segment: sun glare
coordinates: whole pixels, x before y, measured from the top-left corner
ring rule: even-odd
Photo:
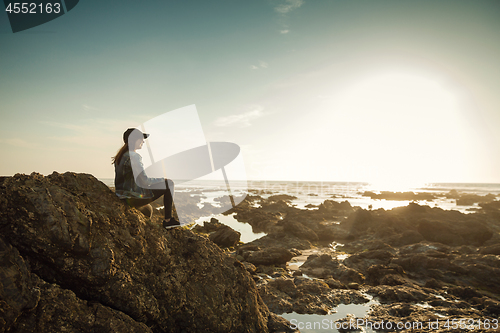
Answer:
[[[336,95],[334,105],[329,105],[331,121],[336,124],[336,137],[329,138],[339,142],[347,142],[351,151],[360,151],[359,156],[354,156],[352,160],[347,162],[356,167],[370,183],[382,190],[402,191],[421,186],[432,181],[451,179],[459,179],[467,169],[467,154],[473,147],[473,141],[468,137],[466,124],[462,119],[462,111],[460,97],[450,86],[435,78],[419,74],[394,72],[376,75],[358,82]]]

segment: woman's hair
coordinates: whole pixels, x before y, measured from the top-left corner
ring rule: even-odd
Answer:
[[[119,150],[115,156],[113,157],[112,158],[112,164],[119,164],[120,161],[123,155],[128,149],[129,148],[127,143],[125,143]]]

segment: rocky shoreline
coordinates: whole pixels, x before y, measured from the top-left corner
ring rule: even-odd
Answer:
[[[265,196],[255,191],[226,215],[232,215],[240,222],[250,224],[255,233],[265,232],[267,236],[242,244],[239,233],[213,219],[193,228],[182,228],[165,231],[160,226],[162,211],[154,209],[151,217],[125,206],[108,187],[90,175],[70,173],[45,176],[34,174],[0,178],[0,272],[2,284],[0,291],[0,332],[89,332],[292,332],[309,326],[286,320],[279,315],[290,313],[328,316],[341,304],[372,304],[363,318],[347,315],[323,330],[329,332],[368,331],[369,323],[423,323],[423,327],[401,328],[373,326],[374,330],[410,332],[488,332],[497,330],[500,310],[500,203],[493,196],[476,197],[450,193],[462,202],[480,202],[480,208],[470,215],[411,203],[407,206],[388,210],[367,210],[352,206],[348,201],[328,200],[302,210],[291,205],[294,197],[280,193]],[[200,209],[192,208],[192,218],[210,215],[211,205],[206,204]],[[183,192],[175,204],[193,204],[197,199]],[[411,197],[409,192],[397,194],[383,193],[386,198]],[[341,326],[347,322],[365,322],[364,327]]]
[[[348,202],[326,201],[312,209],[299,209],[291,205],[291,197],[284,195],[273,195],[267,198],[256,195],[248,196],[244,202],[227,214],[233,214],[238,221],[249,223],[257,233],[263,231],[268,235],[249,243],[236,246],[230,254],[243,263],[256,282],[260,295],[270,310],[277,314],[291,313],[327,315],[340,304],[362,304],[377,300],[363,320],[378,323],[422,324],[421,331],[450,332],[480,332],[497,330],[500,310],[500,203],[491,195],[485,197],[466,195],[462,199],[456,191],[457,202],[476,200],[483,207],[470,215],[411,203],[407,206],[388,210],[367,210],[351,206]],[[418,332],[418,328],[407,329],[403,327],[393,331]],[[352,321],[361,318],[345,318]]]

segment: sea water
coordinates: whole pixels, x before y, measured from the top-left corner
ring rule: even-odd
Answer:
[[[251,195],[259,195],[264,198],[279,194],[287,194],[297,198],[290,201],[292,206],[302,209],[317,209],[309,205],[317,206],[327,200],[331,200],[339,202],[347,201],[353,206],[357,206],[364,209],[377,209],[382,208],[386,210],[407,205],[412,201],[406,200],[396,200],[374,199],[362,195],[365,191],[380,192],[383,188],[376,189],[370,183],[354,182],[319,182],[297,181],[232,181],[231,186],[231,191],[247,193]],[[433,207],[437,207],[447,210],[455,210],[465,213],[470,213],[480,208],[477,204],[468,206],[456,205],[455,199],[444,198],[446,194],[455,189],[461,194],[474,194],[482,196],[490,193],[500,200],[500,184],[452,183],[433,183],[417,188],[410,188],[403,190],[418,193],[430,193],[439,198],[432,200],[417,200],[416,203]],[[200,205],[207,202],[217,207],[217,198],[227,194],[227,186],[224,181],[208,180],[196,180],[176,185],[176,191],[192,193],[192,196],[200,196]],[[254,233],[248,224],[236,221],[233,214],[226,216],[222,214],[205,216],[197,220],[197,223],[202,225],[204,221],[209,221],[212,217],[240,232],[242,241],[249,242],[264,235],[260,233]],[[102,182],[111,187],[114,180],[109,178],[102,178]]]
[[[281,316],[290,321],[291,328],[298,329],[303,333],[319,333],[323,332],[336,333],[349,331],[351,330],[338,330],[337,327],[341,328],[342,322],[336,322],[339,320],[351,316],[352,320],[351,324],[357,323],[357,319],[364,318],[368,313],[372,305],[379,304],[373,297],[367,294],[363,295],[371,300],[364,304],[341,304],[332,309],[331,313],[326,315],[306,314],[298,314],[294,312],[281,314]],[[354,325],[363,332],[371,333],[375,331],[366,327]],[[348,320],[346,324],[347,327]]]

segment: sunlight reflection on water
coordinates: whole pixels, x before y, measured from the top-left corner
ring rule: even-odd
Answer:
[[[300,327],[300,332],[305,333],[320,333],[324,332],[337,333],[340,331],[335,328],[335,321],[344,318],[349,314],[353,315],[357,318],[363,318],[368,314],[371,305],[379,304],[379,302],[375,301],[372,296],[366,294],[362,294],[366,297],[370,299],[370,301],[364,304],[348,304],[350,305],[340,304],[337,308],[332,309],[332,313],[327,315],[305,314],[298,314],[294,312],[290,313],[281,314],[281,316],[290,321],[292,325]],[[363,332],[374,332],[372,329],[362,328]],[[309,329],[305,327],[313,327]]]

